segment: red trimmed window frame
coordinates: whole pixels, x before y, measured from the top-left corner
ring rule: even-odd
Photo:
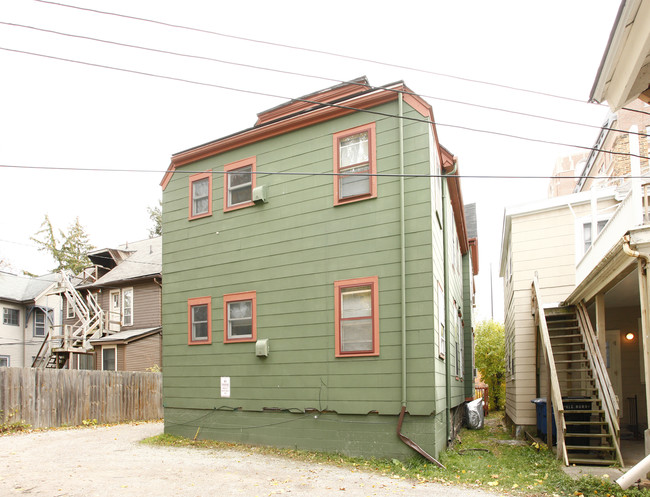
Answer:
[[[188,345],[206,345],[212,343],[212,327],[211,304],[211,297],[199,297],[197,298],[192,298],[188,299]],[[192,313],[192,308],[206,304],[207,308],[207,339],[194,339],[192,331],[193,324]]]
[[[223,334],[224,332],[223,341],[225,343],[234,343],[255,342],[257,339],[257,330],[256,301],[256,291],[248,291],[229,294],[225,294],[223,297],[223,313],[224,321]],[[252,332],[250,337],[235,338],[231,338],[228,336],[229,326],[229,309],[228,304],[230,303],[250,300],[252,303]]]
[[[212,215],[212,171],[205,171],[205,172],[194,174],[189,177],[189,207],[188,216],[189,220],[204,218]],[[193,211],[193,184],[198,181],[208,178],[208,212],[197,214],[195,215]]]
[[[376,124],[374,122],[338,132],[333,134],[333,172],[335,173],[334,180],[334,206],[341,205],[377,197],[377,187],[376,146]],[[341,199],[339,190],[340,180],[340,144],[341,140],[349,136],[368,131],[368,154],[369,174],[370,192],[363,194]]]
[[[252,191],[256,186],[256,156],[244,159],[228,164],[223,167],[224,172],[223,181],[223,211],[228,212],[251,206],[255,204],[252,200]],[[229,193],[229,188],[228,173],[235,170],[243,168],[251,165],[251,200],[247,202],[242,203],[231,206],[228,205]]]
[[[335,291],[335,357],[352,357],[379,356],[379,322],[378,277],[368,277],[337,281],[334,283]],[[371,289],[371,305],[372,313],[371,317],[372,325],[372,346],[370,350],[366,351],[344,352],[341,349],[341,300],[342,290],[352,287],[358,287],[360,286],[369,286]]]

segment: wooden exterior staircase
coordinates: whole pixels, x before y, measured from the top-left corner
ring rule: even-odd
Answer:
[[[551,400],[552,407],[547,406],[549,416],[552,408],[557,427],[557,455],[568,465],[623,465],[620,449],[620,433],[618,421],[618,405],[584,304],[567,307],[544,308],[538,298],[539,292],[536,278],[533,284],[533,309],[538,327],[547,376],[549,392],[547,399]]]
[[[59,278],[59,283],[53,292],[61,295],[73,308],[76,321],[73,325],[61,325],[58,333],[52,332],[48,333],[33,362],[32,367],[41,368],[64,368],[72,353],[78,353],[85,354],[94,349],[88,340],[101,337],[110,333],[105,325],[105,314],[92,294],[88,293],[85,299],[75,288],[69,277],[65,272],[61,271]]]

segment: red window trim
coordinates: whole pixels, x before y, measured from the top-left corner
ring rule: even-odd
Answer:
[[[197,298],[192,298],[188,299],[188,345],[204,345],[212,343],[212,328],[211,305],[211,297],[199,297]],[[203,340],[193,340],[192,335],[192,308],[199,305],[207,305],[207,309],[208,313],[207,320],[208,327],[207,332],[207,339]]]
[[[252,166],[251,189],[251,197],[252,195],[252,191],[256,186],[256,157],[254,156],[249,158],[244,159],[228,164],[223,167],[224,172],[223,181],[223,211],[227,212],[244,208],[254,205],[252,199],[248,202],[243,203],[232,206],[228,206],[228,172],[231,171],[248,166]]]
[[[377,179],[376,175],[377,171],[376,162],[376,124],[374,122],[339,132],[333,134],[333,172],[335,173],[334,180],[334,204],[335,206],[377,197]],[[363,132],[368,130],[368,157],[370,172],[370,193],[356,196],[344,199],[339,199],[339,181],[340,155],[339,144],[340,140],[348,136]]]
[[[223,297],[223,309],[224,325],[223,329],[224,337],[224,343],[256,342],[257,337],[256,302],[256,291],[249,291],[247,292],[242,292],[230,294],[225,294]],[[252,336],[244,338],[234,339],[228,337],[228,303],[240,301],[244,301],[247,300],[252,300]]]
[[[359,278],[334,282],[335,292],[335,357],[348,357],[379,356],[379,336],[378,293],[378,276]],[[340,327],[341,317],[341,289],[358,286],[367,286],[371,286],[372,310],[372,350],[365,352],[342,352],[341,349]]]
[[[212,215],[212,171],[206,171],[201,173],[200,173],[189,176],[189,211],[188,219],[192,220],[210,216]],[[200,180],[208,178],[208,212],[195,215],[193,213],[193,198],[192,191],[193,183]]]

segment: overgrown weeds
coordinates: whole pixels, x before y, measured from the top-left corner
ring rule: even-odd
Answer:
[[[607,477],[584,476],[576,481],[562,471],[560,463],[544,445],[536,446],[510,440],[510,436],[500,423],[494,421],[502,413],[491,413],[490,423],[480,430],[462,430],[459,442],[439,456],[446,469],[442,469],[419,456],[413,457],[406,461],[394,459],[369,459],[348,457],[337,454],[247,445],[207,440],[195,440],[165,434],[147,439],[143,442],[155,445],[190,447],[223,450],[234,449],[295,459],[309,462],[331,464],[356,470],[370,471],[393,478],[408,479],[422,483],[435,482],[450,485],[461,485],[481,488],[497,492],[517,495],[557,497],[650,497],[650,490],[629,489],[624,491]]]

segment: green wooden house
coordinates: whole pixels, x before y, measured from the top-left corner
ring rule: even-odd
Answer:
[[[476,238],[469,239],[455,157],[439,145],[431,107],[400,82],[378,88],[361,78],[293,100],[259,114],[254,127],[174,155],[163,181],[163,338],[165,429],[167,433],[231,441],[382,457],[408,457],[414,452],[398,438],[397,429],[434,457],[444,448],[458,422],[461,405],[473,396],[472,327],[473,276],[477,268]]]

